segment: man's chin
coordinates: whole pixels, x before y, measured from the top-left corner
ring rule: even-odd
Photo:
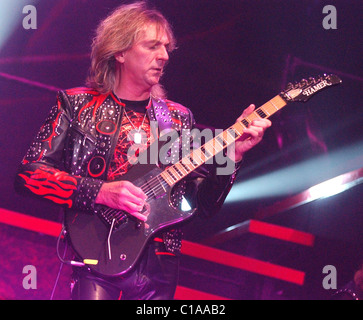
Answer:
[[[160,81],[160,77],[151,77],[153,78],[149,79],[148,84],[152,87],[159,84]]]

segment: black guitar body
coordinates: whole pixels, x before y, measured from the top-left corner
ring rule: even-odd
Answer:
[[[83,261],[86,259],[96,260],[97,264],[90,264],[88,265],[93,271],[102,275],[113,276],[118,276],[126,273],[135,265],[142,253],[148,241],[155,236],[158,232],[188,219],[193,215],[194,210],[182,211],[172,206],[170,199],[172,188],[165,184],[161,185],[156,178],[163,170],[155,165],[149,164],[146,165],[136,164],[123,176],[123,180],[127,180],[132,182],[137,186],[147,186],[151,183],[153,188],[144,207],[143,213],[147,216],[147,220],[143,222],[121,211],[121,221],[112,226],[111,220],[108,224],[99,214],[89,214],[77,211],[68,211],[65,216],[65,225],[68,237],[75,252]],[[104,206],[103,210],[111,210]]]

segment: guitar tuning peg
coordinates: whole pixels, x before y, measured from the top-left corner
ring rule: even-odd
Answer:
[[[293,89],[294,86],[293,85],[291,82],[289,82],[286,87],[286,89],[287,91]]]

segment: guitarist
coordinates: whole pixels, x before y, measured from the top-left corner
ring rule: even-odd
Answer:
[[[96,214],[99,204],[124,211],[144,222],[146,217],[140,213],[147,197],[141,189],[128,181],[118,180],[132,165],[135,146],[148,146],[155,139],[150,128],[151,121],[166,122],[175,130],[192,129],[195,123],[190,110],[165,98],[165,94],[159,82],[169,58],[169,54],[175,47],[175,40],[169,24],[161,13],[148,7],[142,1],[117,7],[98,27],[92,46],[90,74],[88,78],[88,88],[75,88],[59,92],[55,104],[24,157],[15,180],[15,187],[18,192],[49,200],[64,207],[81,211],[85,214]],[[123,276],[108,278],[93,274],[87,267],[74,267],[72,299],[173,299],[177,283],[180,245],[180,230],[166,230],[148,244],[136,266]],[[265,131],[272,123],[266,118],[253,122],[245,131],[243,137],[250,139],[237,141],[233,150],[228,149],[227,160],[233,163],[234,170],[228,175],[216,175],[217,165],[204,165],[184,181],[178,182],[172,199],[178,206],[182,197],[186,196],[201,215],[210,216],[219,210],[233,183],[244,153],[260,142]],[[160,103],[170,114],[169,121],[162,121],[155,110]],[[243,113],[239,120],[254,111],[254,105],[250,105]]]

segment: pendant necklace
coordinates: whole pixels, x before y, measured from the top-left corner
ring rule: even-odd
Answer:
[[[133,136],[133,140],[135,144],[140,144],[142,139],[142,136],[140,131],[144,123],[146,116],[146,111],[141,124],[137,129],[135,126],[128,116],[127,113],[126,109],[125,112],[126,117],[131,124],[134,129],[133,132],[134,130]]]

